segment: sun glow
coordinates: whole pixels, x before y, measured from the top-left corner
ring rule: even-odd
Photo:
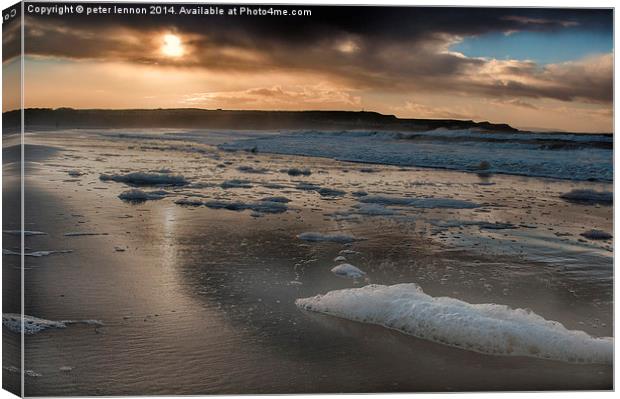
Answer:
[[[181,57],[184,53],[183,46],[181,40],[177,35],[171,34],[167,34],[163,36],[163,44],[161,48],[161,52],[165,55],[169,57]]]

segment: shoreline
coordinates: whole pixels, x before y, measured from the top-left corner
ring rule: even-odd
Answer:
[[[510,364],[509,368],[514,374],[514,368],[516,364],[521,364],[524,371],[538,364],[535,368],[542,367],[537,371],[540,375],[540,382],[532,382],[532,376],[520,375],[511,374],[512,383],[508,385],[497,385],[498,389],[507,390],[521,389],[526,386],[536,390],[559,389],[563,389],[567,386],[564,378],[568,375],[573,375],[573,383],[580,384],[580,378],[573,374],[576,373],[578,375],[587,370],[598,370],[597,372],[601,377],[607,375],[608,369],[610,373],[611,367],[603,365],[575,365],[558,362],[532,359],[497,356],[481,355],[466,351],[451,348],[406,336],[401,333],[385,329],[381,327],[343,321],[331,318],[331,316],[317,316],[309,317],[302,311],[298,316],[311,321],[313,325],[318,322],[317,326],[322,330],[326,328],[330,335],[337,331],[343,331],[337,334],[341,338],[336,338],[336,343],[342,344],[349,341],[348,345],[352,345],[356,346],[361,344],[368,345],[375,347],[381,342],[380,347],[372,350],[373,352],[377,350],[388,350],[390,346],[397,346],[402,351],[408,348],[405,353],[410,354],[411,351],[415,352],[419,358],[420,354],[419,351],[428,351],[453,358],[455,367],[461,367],[472,362],[482,362],[487,365],[483,368],[486,374],[491,373],[490,367],[499,371],[498,378],[504,366]],[[32,395],[39,394],[61,394],[71,392],[64,390],[72,386],[62,382],[78,372],[85,384],[91,381],[91,377],[87,377],[90,368],[81,362],[75,363],[69,362],[60,363],[52,361],[49,367],[36,367],[37,364],[42,361],[47,365],[50,361],[44,353],[39,353],[36,357],[30,356],[31,362],[27,363],[27,368],[32,370],[36,373],[40,373],[41,377],[26,377],[31,379],[30,387]],[[153,323],[166,325],[168,319],[173,320],[184,313],[182,309],[190,304],[188,302],[186,305],[174,307],[167,307],[168,311],[160,307],[151,308],[150,310],[145,309],[142,314],[134,311],[117,313],[113,316],[102,317],[104,326],[98,329],[100,334],[115,336],[114,341],[119,339],[125,340],[134,334],[142,334],[145,332],[140,328],[132,333],[131,325],[136,323],[149,325]],[[95,330],[91,327],[85,326],[72,326],[65,330],[53,331],[38,334],[31,338],[26,338],[32,342],[28,344],[33,355],[37,351],[43,351],[49,344],[50,340],[64,347],[63,351],[71,351],[72,344],[67,346],[67,338],[78,343],[76,349],[81,353],[88,354],[89,352],[86,345],[90,346],[94,344],[91,340],[97,335],[93,335]],[[169,381],[155,386],[151,384],[148,390],[146,386],[136,387],[136,392],[148,392],[154,394],[167,394],[171,392],[179,392],[224,393],[234,394],[248,391],[258,393],[274,392],[275,391],[268,389],[264,390],[258,389],[259,385],[254,385],[254,388],[245,388],[238,382],[234,382],[233,385],[228,385],[220,386],[221,382],[211,381],[212,388],[208,389],[202,384],[194,385],[176,386]],[[432,378],[428,374],[429,385],[414,383],[411,385],[404,385],[389,387],[384,385],[373,388],[368,388],[369,391],[406,392],[426,392],[436,390],[437,382],[433,382]],[[481,387],[489,383],[480,381],[476,383],[476,377],[470,373],[465,373],[459,383],[452,381],[453,389],[459,390],[474,391],[481,389]],[[225,317],[221,322],[227,324],[233,321],[233,325],[240,323],[243,325],[247,322],[240,312],[235,311],[231,304],[226,304],[223,308],[219,308],[220,317]],[[311,389],[309,385],[300,384],[297,382],[294,384],[299,384],[298,388],[277,388],[276,392],[281,393],[298,393],[319,392]],[[53,259],[49,257],[41,261],[46,265],[41,267],[49,268],[51,273],[60,264],[64,262],[62,257],[54,258],[54,262],[50,265],[49,261]],[[321,388],[320,391],[347,392],[360,392],[359,388],[344,388],[338,384],[330,389],[330,383],[327,388]],[[93,237],[83,237],[84,241],[91,241],[95,245],[89,248],[105,248],[100,241],[104,238],[107,242],[107,237],[95,236]],[[544,379],[558,372],[561,376],[555,388],[547,382],[543,384]],[[107,395],[122,394],[128,394],[135,391],[107,391],[90,392],[92,394],[103,394]],[[197,309],[183,315],[184,323],[191,325],[195,323],[191,318],[199,315],[191,316]],[[601,380],[593,385],[586,385],[591,389],[606,389],[610,387]],[[97,318],[98,316],[91,313],[85,314],[81,312],[77,313],[63,313],[63,315],[72,314],[72,317],[82,317]],[[144,212],[144,215],[154,215],[155,208],[161,208],[163,204],[159,203],[152,206],[142,207],[140,209],[151,209],[151,212]],[[102,256],[107,256],[108,251],[103,251],[99,250],[100,254],[92,253],[88,258],[96,259]],[[74,369],[68,373],[59,371],[59,367],[64,367],[65,363],[69,364]],[[66,259],[76,256],[80,259],[86,260],[78,249],[74,254],[68,254]],[[51,377],[55,381],[54,384],[58,390],[49,391],[49,382]],[[101,355],[108,356],[107,349],[101,348],[95,350],[95,353],[101,353]],[[61,314],[57,310],[52,313],[44,312],[49,318],[54,319],[54,312],[60,318]],[[234,330],[224,329],[225,334],[236,336],[237,334]],[[422,284],[435,292],[441,286],[433,287],[429,287],[428,282]],[[62,213],[69,214],[76,212],[80,212],[80,208],[73,210],[68,210]],[[227,370],[221,375],[237,375],[231,370]],[[156,369],[149,372],[143,369],[141,372],[149,375],[154,372],[159,373]],[[79,308],[83,310],[84,300],[79,300]],[[221,294],[216,295],[223,298],[229,295],[225,291]],[[267,347],[274,345],[274,348],[278,348],[281,344],[274,342]],[[333,244],[326,244],[319,247],[332,248]],[[258,326],[250,329],[256,333],[265,327],[255,330]],[[349,343],[350,336],[357,337],[356,340]],[[573,328],[584,328],[575,322]],[[198,304],[202,302],[199,295],[193,301],[198,300]],[[288,368],[295,370],[296,367],[289,363]],[[119,374],[115,374],[119,381],[123,381]],[[277,358],[276,362],[280,363],[285,359]],[[94,353],[91,353],[86,359],[91,359]],[[270,289],[277,287],[269,283]],[[298,293],[300,298],[307,294]],[[125,338],[121,338],[127,333],[131,334]],[[124,330],[128,330],[119,336],[117,335]],[[262,304],[267,300],[262,296]],[[394,361],[393,353],[389,360]],[[297,291],[294,285],[289,287]],[[232,315],[224,316],[232,311]],[[264,322],[260,319],[259,326]],[[104,345],[102,342],[94,345]],[[35,269],[30,273],[37,273]],[[33,311],[39,306],[30,309]],[[221,330],[223,325],[218,324]],[[240,341],[237,345],[243,346]],[[545,373],[542,372],[543,369],[548,371]],[[128,252],[123,252],[123,257]],[[333,326],[338,326],[335,331]],[[129,275],[135,275],[135,273],[129,273]],[[549,311],[543,311],[543,315]],[[315,335],[320,331],[314,331]],[[153,347],[149,350],[154,350],[156,347]],[[227,357],[231,353],[227,351]],[[375,356],[380,355],[376,351]],[[323,369],[323,365],[317,371]],[[190,382],[184,379],[182,380],[188,383]],[[523,387],[519,381],[525,384]],[[373,384],[372,379],[368,382]],[[162,344],[158,342],[157,347]],[[464,259],[459,256],[457,259]],[[275,305],[275,301],[270,303]],[[190,319],[185,319],[188,315]],[[370,341],[368,337],[373,337]],[[341,339],[346,339],[343,343]],[[198,364],[203,364],[200,360]],[[249,387],[246,382],[245,387]],[[80,392],[85,392],[82,388]],[[269,318],[265,321],[270,322]],[[191,213],[196,211],[187,211]],[[195,305],[190,306],[192,309]],[[261,358],[266,355],[262,354]],[[42,360],[41,356],[46,359]],[[576,389],[579,385],[574,386]],[[107,231],[111,230],[103,228]],[[145,284],[143,280],[141,284]],[[284,372],[284,369],[279,372]],[[239,388],[232,388],[236,386]],[[207,354],[212,352],[208,351]],[[473,379],[468,381],[469,378]]]
[[[333,275],[334,260],[343,250],[348,261],[366,272],[371,284],[419,283],[429,295],[457,298],[470,303],[498,303],[532,310],[550,320],[558,320],[568,328],[599,336],[611,335],[613,299],[608,292],[609,257],[598,256],[596,262],[585,261],[586,252],[607,253],[604,242],[587,249],[575,239],[582,224],[608,229],[605,217],[612,208],[569,204],[556,197],[576,184],[599,188],[603,183],[575,183],[508,176],[491,176],[492,186],[479,185],[477,176],[461,172],[379,166],[371,174],[349,163],[327,159],[220,151],[211,146],[196,155],[172,150],[164,163],[159,148],[168,148],[169,142],[128,143],[114,138],[84,136],[77,142],[63,135],[30,136],[30,143],[68,149],[30,166],[28,229],[49,233],[26,238],[32,250],[70,250],[74,252],[27,259],[32,268],[26,272],[32,296],[26,309],[33,316],[53,320],[101,319],[104,326],[72,325],[27,336],[27,368],[42,375],[31,379],[31,394],[45,394],[214,393],[290,393],[319,392],[397,392],[484,389],[493,377],[493,389],[610,389],[611,366],[575,365],[533,359],[487,356],[439,345],[374,326],[308,315],[295,307],[296,299],[366,284]],[[145,172],[166,168],[185,176],[190,185],[175,187],[141,187],[142,191],[165,190],[165,197],[132,205],[117,196],[132,187],[121,182],[99,180],[101,174]],[[367,207],[350,193],[360,189],[376,196],[446,198],[477,202],[480,206],[472,209],[417,208],[406,205]],[[251,203],[267,196],[289,198],[286,213],[254,215],[250,212],[175,204],[179,198]],[[536,231],[561,246],[540,252],[540,263],[518,253],[532,254],[532,246],[514,247],[514,232]],[[305,232],[344,234],[367,239],[350,243],[304,241],[296,237]],[[538,224],[538,229],[485,230],[476,225],[451,223],[458,220]],[[347,193],[328,196],[298,188],[300,181]],[[295,177],[279,171],[284,167],[309,167],[312,175]],[[246,178],[252,187],[221,188],[220,182]],[[585,251],[568,256],[567,245],[582,245]],[[388,209],[398,214],[371,215],[358,212]],[[446,368],[453,377],[447,380],[431,377]],[[120,381],[113,390],[106,388],[106,377]],[[245,165],[266,173],[247,173],[237,168]],[[107,235],[66,235],[67,231]],[[114,349],[129,343],[128,354]],[[571,233],[572,237],[555,236],[552,232]],[[101,377],[100,368],[111,371]],[[478,366],[463,371],[466,364]],[[148,375],[146,381],[132,379]]]

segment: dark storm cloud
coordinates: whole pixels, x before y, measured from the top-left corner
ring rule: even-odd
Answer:
[[[75,27],[88,28],[118,26],[131,26],[137,29],[146,29],[172,25],[186,31],[201,34],[214,34],[223,39],[231,32],[243,32],[260,40],[267,39],[297,43],[311,42],[320,37],[328,37],[335,33],[341,32],[394,40],[422,38],[429,33],[438,32],[463,35],[479,34],[496,31],[534,30],[551,31],[579,24],[583,29],[611,32],[613,28],[613,18],[611,10],[589,9],[497,8],[408,7],[316,6],[300,6],[277,6],[283,9],[309,9],[313,12],[311,17],[248,16],[163,16],[137,16],[101,15],[95,16],[75,15],[36,17]]]
[[[448,51],[451,44],[465,37],[494,32],[536,31],[550,33],[566,29],[612,33],[613,19],[611,10],[471,8],[334,7],[280,6],[289,9],[312,9],[312,17],[192,16],[81,16],[73,15],[41,17],[29,15],[26,25],[26,54],[61,58],[105,60],[237,71],[259,72],[263,70],[319,73],[359,89],[410,90],[445,90],[499,97],[551,98],[566,101],[579,99],[591,102],[610,102],[612,98],[612,73],[607,60],[593,60],[596,66],[577,64],[540,67],[527,62],[507,62],[497,65],[486,59],[470,58]],[[174,32],[182,37],[189,54],[181,60],[162,59],[156,39],[165,31]]]

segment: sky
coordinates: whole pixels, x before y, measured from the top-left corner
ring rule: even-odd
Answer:
[[[508,123],[518,128],[588,132],[613,132],[613,13],[604,9],[363,7],[310,6],[311,16],[170,16],[71,15],[55,16],[25,15],[25,101],[27,107],[116,108],[182,108],[288,110],[368,110],[410,118],[445,118]],[[19,49],[9,28],[3,34],[3,64],[6,71],[15,70]],[[8,100],[3,110],[12,108]],[[301,8],[278,6],[283,9]]]

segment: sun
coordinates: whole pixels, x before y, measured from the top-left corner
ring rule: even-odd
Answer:
[[[166,56],[174,58],[181,57],[184,53],[184,49],[180,37],[176,35],[172,34],[165,34],[163,37],[163,43],[161,47],[161,52]]]

